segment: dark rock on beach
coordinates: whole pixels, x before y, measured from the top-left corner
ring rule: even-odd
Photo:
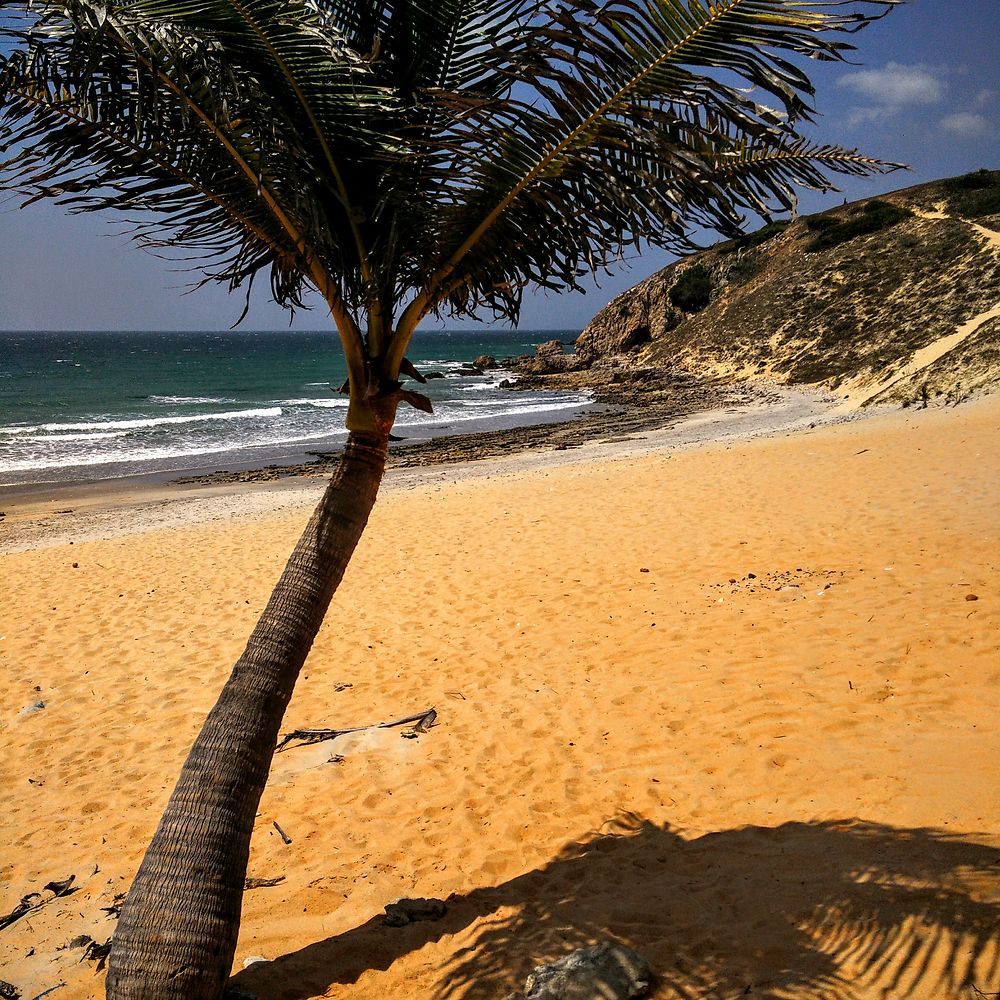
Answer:
[[[435,921],[440,919],[447,913],[447,907],[444,901],[438,899],[420,898],[405,898],[385,906],[384,924],[391,927],[401,927],[413,922],[430,920]]]
[[[651,974],[648,962],[634,950],[614,942],[603,942],[595,946],[577,949],[558,961],[536,967],[528,977],[522,992],[511,994],[506,1000],[618,1000],[635,1000],[648,994],[651,983]]]

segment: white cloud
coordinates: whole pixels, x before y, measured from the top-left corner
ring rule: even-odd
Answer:
[[[846,74],[838,79],[838,85],[853,91],[871,103],[868,107],[859,109],[858,113],[873,116],[879,113],[893,113],[905,107],[936,104],[942,100],[945,90],[945,83],[928,68],[918,65],[911,66],[890,62],[883,69],[863,70]]]
[[[885,116],[885,109],[878,107],[860,107],[852,110],[847,117],[847,124],[852,127],[863,124],[866,124],[874,122]]]
[[[991,126],[989,120],[982,115],[966,112],[959,112],[947,116],[941,119],[940,124],[942,128],[959,136],[976,137],[985,136],[991,132]]]

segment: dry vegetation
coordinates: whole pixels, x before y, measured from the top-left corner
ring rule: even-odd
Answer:
[[[723,243],[668,268],[620,296],[600,312],[578,342],[577,351],[587,362],[631,348],[640,364],[677,364],[691,372],[766,376],[793,383],[817,383],[836,389],[848,380],[875,383],[902,372],[917,352],[948,336],[1000,303],[1000,234],[992,241],[989,234],[1000,229],[1000,171],[983,171],[913,188],[801,219],[772,224],[741,239]],[[935,396],[956,400],[1000,381],[996,323],[984,319],[981,326],[916,377],[902,377],[890,398],[916,400],[926,382]],[[694,272],[712,289],[697,302],[684,293]]]

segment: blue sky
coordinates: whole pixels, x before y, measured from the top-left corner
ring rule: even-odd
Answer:
[[[815,211],[837,203],[984,167],[1000,169],[1000,0],[912,0],[855,37],[857,65],[809,64],[817,90],[816,106],[821,115],[811,134],[816,139],[859,149],[871,156],[908,163],[912,170],[869,179],[844,178],[843,195],[802,195],[801,212]],[[82,330],[87,329],[226,329],[239,317],[243,295],[228,296],[222,289],[208,288],[185,295],[190,276],[172,271],[170,264],[138,250],[98,216],[71,217],[55,206],[41,203],[20,211],[7,203],[0,206],[0,329]],[[620,292],[667,264],[672,258],[662,252],[650,251],[632,256],[614,277],[588,283],[588,294],[534,295],[525,302],[520,329],[582,329],[598,309]],[[288,314],[271,303],[263,287],[255,296],[245,329],[280,329],[288,326]],[[294,328],[327,329],[329,323],[320,307],[296,315]]]

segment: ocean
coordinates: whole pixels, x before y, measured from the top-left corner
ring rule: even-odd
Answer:
[[[307,460],[310,452],[335,450],[346,437],[343,425],[348,400],[335,391],[347,377],[335,333],[286,331],[94,332],[0,332],[0,485],[105,479],[154,472],[211,471]],[[493,370],[481,376],[462,374],[461,367],[483,353],[501,358],[533,352],[536,345],[550,339],[574,340],[578,331],[475,331],[427,331],[416,335],[408,355],[420,371],[444,375],[419,388],[433,400],[432,416],[401,406],[394,433],[412,441],[447,434],[570,419],[590,406],[585,394],[506,390],[498,385],[509,373]]]

